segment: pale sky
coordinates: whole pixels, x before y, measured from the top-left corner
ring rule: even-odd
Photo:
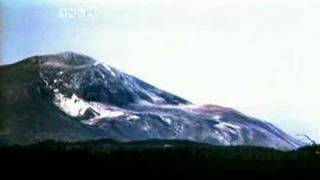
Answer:
[[[61,0],[1,0],[0,23],[0,58],[3,63],[11,63],[36,54],[55,53],[65,51],[73,51],[86,54],[146,81],[154,85],[197,103],[209,103],[233,107],[247,114],[273,123],[282,129],[294,135],[302,133],[307,134],[320,142],[320,70],[320,1],[296,0],[158,0],[82,0],[65,2]]]

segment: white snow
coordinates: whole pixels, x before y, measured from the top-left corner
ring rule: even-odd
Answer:
[[[43,80],[45,83],[47,87],[48,85],[49,84],[47,80],[43,79]]]
[[[59,89],[53,89],[54,92],[57,93],[59,92]]]
[[[140,128],[144,131],[148,131],[152,128],[147,124],[143,126]]]
[[[55,90],[54,104],[67,114],[73,117],[78,117],[84,115],[84,114],[88,108],[92,109],[99,114],[99,115],[86,121],[86,124],[92,124],[96,123],[99,119],[106,118],[113,118],[125,115],[125,112],[122,111],[114,108],[111,108],[102,104],[94,102],[87,102],[83,100],[76,95],[74,94],[70,97],[68,97],[60,93]]]
[[[222,119],[222,116],[218,115],[214,115],[213,118],[214,120],[219,121]]]
[[[152,103],[145,100],[139,100],[138,104],[142,106],[152,106],[155,104],[152,104]],[[161,107],[163,107],[162,105]]]
[[[161,119],[166,122],[166,123],[171,124],[172,122],[171,118],[167,117],[162,117]]]
[[[55,96],[53,101],[56,106],[57,106],[63,111],[67,114],[73,117],[75,117],[83,115],[85,112],[90,106],[88,103],[79,98],[78,97],[78,96],[74,94],[73,93],[71,97],[68,97],[60,93],[55,93]]]
[[[113,118],[124,115],[124,112],[120,111],[112,110],[107,110],[105,109],[99,112],[101,113],[99,117],[100,118]]]
[[[100,64],[98,61],[95,61],[94,66],[96,66]]]
[[[54,83],[57,83],[57,79],[54,79]]]
[[[102,65],[111,73],[111,75],[115,77],[116,75],[114,71],[113,71],[109,65],[105,64]]]
[[[221,122],[218,124],[214,126],[217,127],[220,129],[225,130],[223,131],[228,131],[236,134],[237,133],[238,133],[240,129],[241,131],[241,127],[236,125],[225,122]]]
[[[93,109],[100,114],[99,117],[100,118],[113,118],[124,115],[125,113],[123,111],[115,109],[116,108],[111,108],[100,103],[94,102],[89,102],[90,105],[92,109]]]
[[[46,62],[42,65],[47,66],[58,68],[64,68],[65,69],[70,68],[70,66],[64,63],[62,63],[54,61],[48,61]]]
[[[153,93],[149,92],[147,92],[145,91],[147,95],[151,98],[154,103],[159,103],[164,102],[164,99],[161,97],[160,97]]]
[[[140,119],[140,117],[136,115],[128,115],[126,118],[126,120],[135,120]]]
[[[63,71],[59,71],[58,74],[59,75],[61,75],[65,73]]]
[[[227,142],[223,135],[222,136],[219,132],[217,135],[219,136],[217,136],[219,140],[219,141],[225,143],[223,144],[227,144]]]
[[[151,103],[146,101],[142,100],[141,99],[141,104],[149,105],[153,105],[152,103],[161,103],[166,101],[161,97],[152,92],[150,92],[144,89],[139,87],[140,86],[136,86],[136,88],[137,88],[149,97],[152,101]],[[165,105],[161,106],[163,107],[167,106]]]
[[[181,104],[175,105],[161,104],[161,106],[160,106],[156,104],[151,103],[144,100],[140,100],[139,103],[140,105],[151,106],[159,107],[164,108],[173,109],[182,110],[190,112],[192,112],[192,108],[193,109],[198,106],[191,104]],[[159,98],[161,98],[160,96]]]
[[[96,123],[95,121],[91,120],[82,120],[81,123],[92,126],[93,125]]]
[[[111,72],[111,75],[115,77],[116,75],[113,70],[109,71]]]

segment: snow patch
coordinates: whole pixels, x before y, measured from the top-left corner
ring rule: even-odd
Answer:
[[[222,122],[214,126],[224,131],[228,131],[232,133],[237,134],[241,129],[241,127],[239,126],[224,122]]]
[[[126,120],[136,120],[140,119],[140,117],[136,115],[128,115],[126,118]]]
[[[53,99],[54,104],[67,114],[73,117],[81,116],[84,115],[85,111],[91,106],[89,104],[78,97],[78,96],[74,94],[73,93],[71,97],[68,97],[60,93],[55,93],[54,100]]]
[[[47,87],[49,85],[48,81],[44,79],[43,80]]]
[[[109,65],[105,64],[102,65],[111,73],[111,75],[115,77],[116,75],[114,71]]]
[[[144,131],[148,131],[152,128],[147,124],[143,126],[140,128]]]
[[[93,126],[96,122],[92,120],[84,120],[80,121],[81,123],[92,126],[92,124]]]
[[[172,123],[172,119],[168,117],[161,117],[161,119],[165,122],[170,125]]]
[[[116,75],[112,69],[111,71],[111,75],[115,77]]]
[[[155,105],[145,100],[138,100],[140,101],[136,104],[138,104],[142,106],[151,106]],[[162,107],[162,106],[161,105],[161,107]]]
[[[89,102],[90,105],[92,109],[99,113],[99,118],[113,118],[124,115],[125,113],[123,111],[115,109],[116,108],[112,108],[109,106],[104,105],[100,103],[94,102]]]
[[[94,66],[96,66],[100,64],[98,61],[95,61]]]
[[[67,114],[73,117],[79,117],[84,115],[86,111],[90,108],[94,111],[96,112],[97,116],[88,120],[82,121],[84,123],[90,125],[94,124],[100,120],[100,119],[107,118],[114,118],[122,116],[126,115],[124,114],[126,113],[122,111],[99,103],[93,102],[87,102],[83,100],[73,93],[71,97],[68,97],[60,93],[55,91],[55,96],[53,101],[56,106],[61,110]]]
[[[159,103],[164,102],[164,99],[161,97],[160,97],[153,93],[149,92],[145,92],[147,91],[144,92],[151,98],[153,103]]]
[[[214,115],[213,118],[214,120],[219,121],[223,118],[222,117],[221,115]]]
[[[139,89],[141,91],[150,98],[152,102],[149,102],[145,100],[139,100],[142,102],[140,102],[141,104],[150,106],[155,105],[152,103],[162,103],[166,101],[161,97],[157,95],[152,92],[150,92],[138,86],[135,86],[135,88]],[[166,107],[166,105],[162,105],[161,107]]]
[[[59,91],[59,89],[53,89],[54,93],[58,93]]]
[[[45,66],[49,66],[55,68],[61,68],[65,69],[70,68],[70,65],[65,64],[60,62],[52,61],[48,61],[43,64]]]

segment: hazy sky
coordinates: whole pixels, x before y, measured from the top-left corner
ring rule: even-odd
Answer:
[[[3,63],[11,63],[32,55],[72,51],[84,53],[155,85],[197,103],[210,103],[234,107],[248,114],[271,122],[292,134],[305,133],[320,141],[320,62],[320,1],[296,0],[152,0],[82,0],[65,2],[61,0],[1,0],[0,23],[0,58]]]

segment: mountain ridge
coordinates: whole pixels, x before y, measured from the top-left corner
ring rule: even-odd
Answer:
[[[227,108],[215,105],[196,105],[184,99],[156,87],[105,64],[99,62],[88,56],[70,52],[58,53],[60,54],[34,56],[17,63],[0,67],[0,82],[1,88],[0,99],[2,103],[0,113],[3,118],[0,122],[0,139],[20,144],[29,143],[52,139],[56,140],[69,141],[87,140],[107,138],[123,141],[131,141],[153,139],[169,139],[188,140],[219,145],[245,145],[262,146],[283,149],[294,149],[299,147],[303,144],[271,124],[245,115],[231,108]]]

